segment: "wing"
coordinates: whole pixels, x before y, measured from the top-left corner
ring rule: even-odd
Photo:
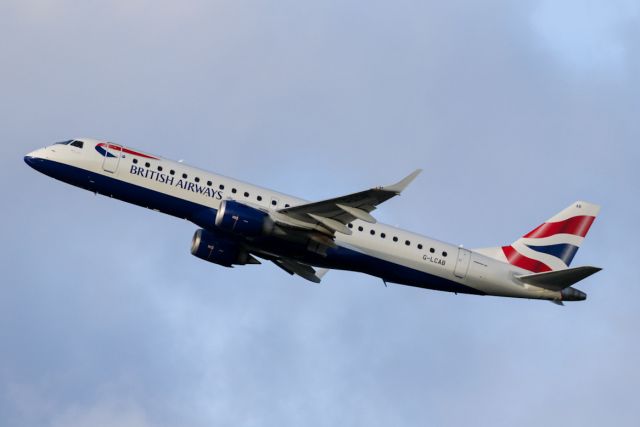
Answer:
[[[351,230],[346,225],[357,219],[372,223],[376,222],[375,218],[370,214],[380,204],[401,193],[417,176],[422,170],[418,169],[397,183],[392,185],[379,187],[331,199],[281,209],[274,213],[274,219],[281,224],[307,229],[314,229],[331,236],[336,232],[351,234]]]

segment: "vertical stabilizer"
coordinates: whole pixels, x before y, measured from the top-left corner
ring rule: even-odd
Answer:
[[[480,249],[479,252],[535,273],[560,270],[568,268],[600,210],[598,205],[582,201],[577,201],[525,235],[510,245],[494,248]]]

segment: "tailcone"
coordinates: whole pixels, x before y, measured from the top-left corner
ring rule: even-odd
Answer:
[[[562,301],[581,301],[586,300],[587,294],[577,289],[571,287],[567,287],[561,291],[561,297]]]

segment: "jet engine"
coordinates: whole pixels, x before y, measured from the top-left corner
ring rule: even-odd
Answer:
[[[274,222],[267,213],[243,204],[233,200],[224,200],[221,204],[215,218],[215,225],[220,229],[224,231],[244,236],[251,237],[270,235],[273,231],[275,226]]]
[[[203,229],[198,229],[195,233],[192,240],[191,250],[191,254],[201,259],[227,267],[234,265],[257,264],[261,263],[252,256],[236,242],[230,239],[219,236]]]

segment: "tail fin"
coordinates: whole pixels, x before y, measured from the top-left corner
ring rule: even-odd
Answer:
[[[560,270],[568,268],[600,210],[600,206],[582,201],[577,201],[519,239],[510,245],[499,248],[480,249],[479,252],[535,273]]]

